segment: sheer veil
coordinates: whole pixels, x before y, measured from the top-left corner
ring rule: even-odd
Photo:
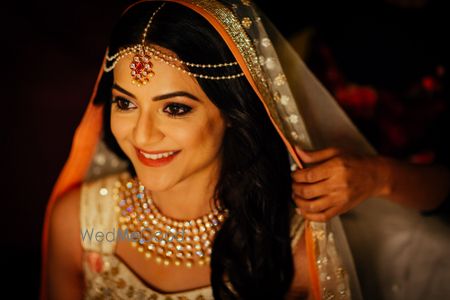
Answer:
[[[340,217],[336,217],[325,224],[313,224],[313,226],[324,227],[326,232],[335,234],[336,248],[349,273],[353,300],[359,298],[357,284],[361,282],[361,289],[365,299],[442,299],[450,296],[450,288],[443,282],[450,282],[449,260],[450,242],[450,228],[445,222],[437,217],[424,217],[418,212],[401,207],[384,199],[370,198],[356,208]],[[267,18],[262,17],[265,28],[275,49],[287,80],[301,118],[299,129],[293,136],[296,143],[305,149],[317,149],[333,146],[341,147],[355,153],[373,155],[376,151],[352,123],[337,103],[305,65],[298,55]],[[353,272],[352,264],[354,260],[359,281]],[[258,11],[259,16],[263,16],[262,12]]]
[[[352,299],[359,299],[358,282],[365,299],[443,299],[450,295],[450,288],[443,282],[450,282],[449,256],[450,246],[450,226],[437,217],[424,217],[418,212],[401,207],[384,199],[370,198],[353,210],[324,224],[313,224],[313,226],[323,227],[326,232],[334,233],[336,248],[350,276]],[[300,125],[293,137],[296,143],[305,149],[317,149],[333,146],[341,147],[355,153],[372,155],[377,152],[352,123],[330,94],[307,68],[299,56],[266,17],[258,10],[268,35],[275,49],[300,115]],[[352,271],[353,262],[359,277]]]

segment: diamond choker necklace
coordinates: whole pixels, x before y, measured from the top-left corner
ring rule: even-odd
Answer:
[[[163,215],[156,206],[144,187],[138,179],[122,179],[117,182],[114,191],[120,213],[119,222],[122,230],[127,232],[134,247],[148,258],[154,258],[158,263],[162,263],[166,266],[170,265],[191,267],[195,265],[203,266],[209,264],[212,247],[212,243],[216,233],[226,218],[228,210],[222,208],[214,209],[209,213],[199,218],[188,220],[177,220]]]

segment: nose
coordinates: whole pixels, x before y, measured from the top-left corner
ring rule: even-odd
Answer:
[[[150,147],[150,145],[157,144],[164,136],[157,123],[154,116],[149,112],[141,112],[133,130],[133,137],[136,145],[145,149]]]

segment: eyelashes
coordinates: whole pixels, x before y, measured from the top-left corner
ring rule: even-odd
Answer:
[[[128,111],[132,109],[134,107],[130,107],[130,104],[132,104],[132,102],[124,98],[120,97],[114,97],[111,99],[111,103],[114,105],[115,103],[115,107],[120,111]]]
[[[192,109],[193,108],[189,106],[181,103],[175,102],[172,102],[165,104],[163,109],[161,110],[164,112],[170,117],[178,117],[183,116],[189,113]],[[111,104],[115,106],[118,111],[126,112],[135,109],[136,107],[132,102],[122,97],[113,97],[111,100]]]
[[[163,110],[165,112],[170,116],[172,117],[183,116],[189,113],[192,109],[190,106],[184,104],[173,102],[166,104]]]

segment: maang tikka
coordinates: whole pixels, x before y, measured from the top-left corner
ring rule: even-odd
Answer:
[[[157,59],[178,70],[191,76],[205,79],[218,80],[232,79],[244,76],[244,73],[242,72],[236,74],[220,76],[213,76],[196,73],[187,70],[187,67],[206,69],[210,68],[211,69],[228,67],[233,66],[238,66],[237,61],[217,64],[200,64],[183,61],[172,55],[166,54],[151,46],[147,46],[145,42],[147,35],[154,17],[166,3],[162,3],[155,11],[150,18],[143,32],[142,36],[141,43],[136,45],[121,49],[115,54],[111,56],[107,53],[106,58],[106,62],[104,68],[104,72],[111,72],[119,61],[119,60],[131,54],[134,54],[132,61],[129,66],[133,84],[137,84],[139,86],[147,84],[154,75],[153,66],[151,59],[153,58]],[[108,68],[107,64],[110,62],[112,63]]]

